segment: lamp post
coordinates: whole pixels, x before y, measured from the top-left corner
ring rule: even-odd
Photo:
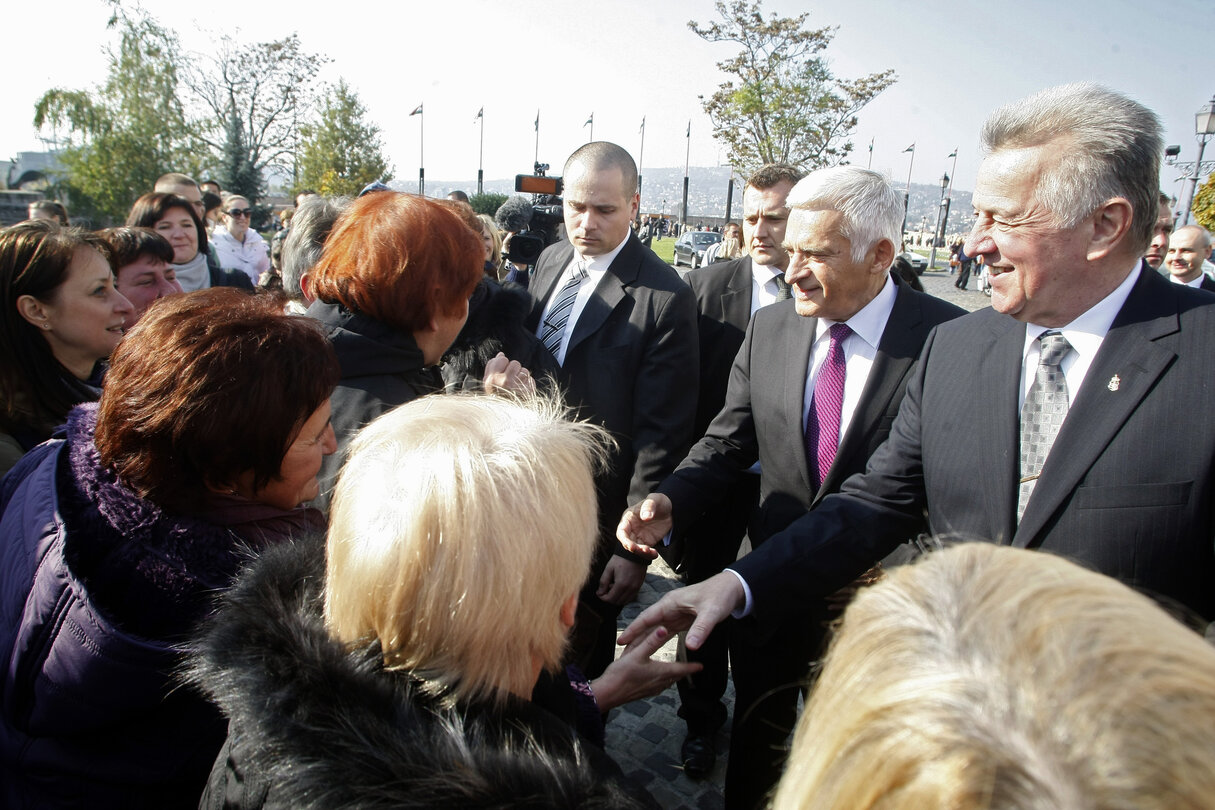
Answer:
[[[1199,151],[1192,178],[1191,191],[1182,225],[1188,224],[1199,178],[1202,172],[1202,159],[1206,143],[1215,132],[1215,96],[1201,107],[1196,114],[1195,119],[1196,123],[1195,127],[1196,137],[1199,143]]]
[[[950,179],[949,174],[944,174],[941,180],[941,197],[937,211],[937,221],[934,227],[932,238],[932,243],[928,265],[929,270],[935,269],[935,261],[939,238],[938,235],[941,229],[941,217],[945,202],[945,192],[949,185]]]

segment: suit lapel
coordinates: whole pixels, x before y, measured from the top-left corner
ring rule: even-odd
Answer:
[[[561,272],[571,261],[574,251],[573,246],[567,241],[557,250],[553,252],[550,261],[544,263],[543,267],[537,267],[537,273],[533,285],[533,292],[538,303],[537,327],[539,318],[543,313],[544,308],[556,289],[561,278]]]
[[[735,270],[728,282],[726,291],[722,293],[720,298],[722,310],[725,321],[745,331],[751,315],[752,276],[751,259],[747,257],[739,261]]]
[[[1041,541],[1037,536],[1049,518],[1075,489],[1082,478],[1175,358],[1175,352],[1154,342],[1157,338],[1177,332],[1180,327],[1176,304],[1167,286],[1171,283],[1150,270],[1143,272],[1102,343],[1050,452],[1014,539],[1014,545],[1026,547]]]
[[[1016,529],[1016,497],[1019,475],[1019,387],[1024,354],[1025,326],[1009,317],[993,318],[984,345],[975,347],[978,363],[974,369],[959,369],[957,373],[974,374],[978,380],[978,401],[973,404],[976,412],[984,421],[989,434],[985,440],[978,442],[978,451],[974,466],[963,465],[964,474],[976,474],[985,477],[986,510],[989,517],[988,536],[996,543],[1010,543]],[[964,419],[968,403],[961,403],[959,417]]]
[[[856,455],[865,452],[868,438],[872,435],[889,406],[893,396],[914,364],[924,340],[922,314],[919,303],[904,286],[896,284],[896,297],[877,349],[872,367],[857,406],[830,470],[814,499],[816,503],[827,493],[837,490]]]
[[[784,382],[785,421],[783,429],[790,438],[793,460],[796,465],[801,482],[806,492],[813,492],[805,441],[805,427],[803,419],[807,381],[811,351],[817,330],[818,319],[798,316],[791,302],[782,302],[771,306],[786,306],[788,319],[784,320],[777,346],[770,353],[765,349],[766,356],[772,358],[788,358],[788,362],[781,363]]]
[[[624,246],[613,261],[586,303],[574,326],[566,352],[567,357],[577,346],[601,327],[617,304],[626,297],[625,288],[637,279],[643,246],[635,235],[630,234]]]

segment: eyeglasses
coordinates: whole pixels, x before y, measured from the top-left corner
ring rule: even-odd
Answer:
[[[247,217],[251,216],[252,210],[250,207],[245,209],[234,209],[227,211],[227,215],[233,218],[240,217]]]

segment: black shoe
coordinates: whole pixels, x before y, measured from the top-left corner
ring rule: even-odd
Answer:
[[[694,734],[689,734],[685,739],[681,747],[681,755],[683,762],[683,770],[690,779],[697,780],[703,779],[710,775],[713,770],[716,759],[715,747],[711,736]]]

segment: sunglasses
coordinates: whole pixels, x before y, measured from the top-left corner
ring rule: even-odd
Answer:
[[[235,218],[238,217],[247,217],[251,216],[252,210],[250,207],[245,209],[233,209],[226,212],[228,216]]]

